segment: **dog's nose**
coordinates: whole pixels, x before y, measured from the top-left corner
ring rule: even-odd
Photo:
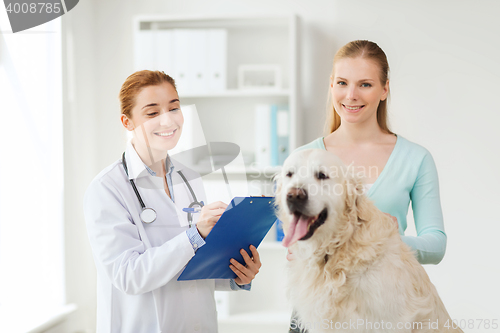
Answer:
[[[304,189],[298,188],[293,188],[291,189],[290,189],[287,195],[287,200],[297,200],[301,201],[303,200],[307,200],[307,193]]]
[[[293,188],[288,191],[287,196],[287,202],[288,206],[291,211],[300,210],[302,209],[307,201],[308,197],[307,193],[304,189],[298,188]]]

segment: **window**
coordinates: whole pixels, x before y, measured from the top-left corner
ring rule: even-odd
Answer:
[[[63,171],[61,30],[60,18],[20,33],[12,34],[6,12],[0,12],[0,143],[0,323],[0,331],[6,331],[5,320],[17,323],[16,329],[55,309],[64,304],[63,235]],[[15,318],[16,313],[23,317]]]

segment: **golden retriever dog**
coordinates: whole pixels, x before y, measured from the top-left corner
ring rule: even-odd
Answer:
[[[281,172],[276,175],[277,186],[276,193],[277,214],[284,225],[285,237],[282,244],[291,250],[295,258],[287,263],[287,295],[298,316],[302,327],[307,328],[310,333],[321,332],[463,332],[451,320],[433,284],[409,247],[401,240],[396,223],[388,216],[381,212],[365,194],[362,181],[353,175],[337,156],[324,150],[310,149],[292,154],[285,162]]]

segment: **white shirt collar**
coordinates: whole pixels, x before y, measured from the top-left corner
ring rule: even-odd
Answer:
[[[140,177],[149,176],[155,176],[147,169],[152,170],[147,167],[139,156],[131,142],[129,141],[126,148],[125,155],[126,162],[128,171],[129,179],[136,179]],[[167,154],[167,161],[170,161],[169,173],[173,172],[174,169],[179,170],[183,169],[183,165],[171,158]]]

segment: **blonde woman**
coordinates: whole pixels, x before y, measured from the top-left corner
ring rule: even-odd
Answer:
[[[390,130],[387,123],[387,100],[389,96],[389,66],[385,53],[376,43],[364,40],[356,40],[345,45],[336,53],[330,78],[329,99],[325,135],[296,150],[315,148],[324,149],[337,155],[353,171],[364,179],[366,193],[380,210],[390,216],[398,224],[402,240],[413,249],[420,264],[438,264],[443,258],[445,253],[447,238],[444,228],[439,192],[438,176],[434,161],[429,151],[423,147],[406,139]],[[417,236],[408,236],[404,234],[407,227],[407,215],[410,202],[412,206]],[[290,332],[300,332],[298,319],[293,317]],[[293,261],[293,254],[290,250],[286,258]]]

